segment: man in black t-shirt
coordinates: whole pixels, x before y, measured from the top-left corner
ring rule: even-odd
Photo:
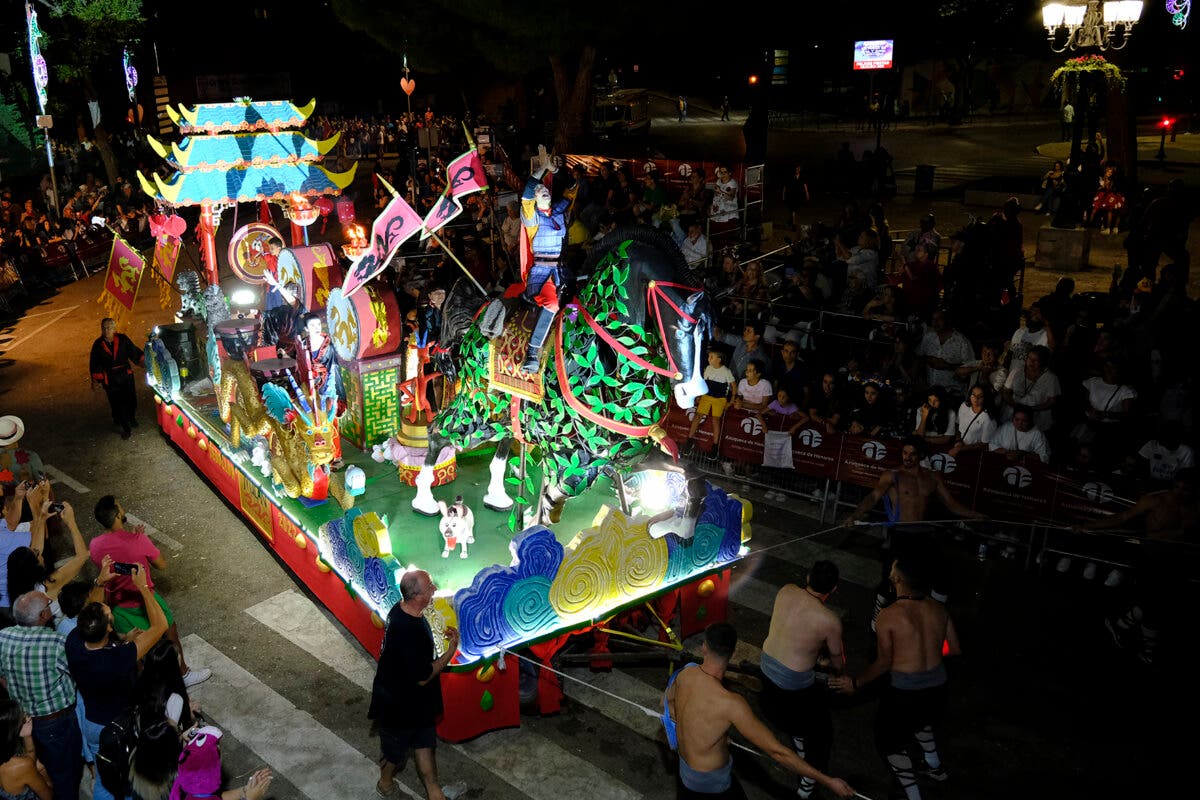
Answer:
[[[382,797],[396,793],[395,772],[406,762],[409,750],[413,750],[417,769],[429,800],[450,800],[461,795],[465,789],[442,788],[439,782],[435,757],[437,719],[443,712],[443,703],[439,676],[457,650],[459,632],[450,626],[446,629],[447,647],[442,656],[437,656],[430,627],[422,612],[431,604],[437,588],[427,572],[413,569],[403,575],[400,582],[402,601],[391,609],[373,688],[368,717],[378,723],[382,750],[381,769],[377,790]]]
[[[138,674],[137,665],[169,628],[165,614],[149,587],[141,565],[133,565],[130,576],[142,599],[150,624],[149,629],[138,632],[131,640],[124,641],[112,629],[112,611],[102,602],[91,602],[80,611],[76,628],[67,637],[65,645],[68,667],[83,700],[84,714],[81,725],[86,750],[94,755],[98,751],[101,731],[131,705]],[[105,557],[92,598],[104,596],[104,584],[113,577],[111,558]],[[92,797],[96,800],[112,800],[112,791],[102,785],[98,770],[94,770],[95,780]]]

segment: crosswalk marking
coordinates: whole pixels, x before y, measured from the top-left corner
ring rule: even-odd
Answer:
[[[518,728],[506,731],[494,731],[469,743],[448,746],[495,773],[498,777],[535,800],[557,800],[564,797],[586,797],[598,800],[622,800],[640,798],[641,794],[612,776],[527,728]],[[376,663],[363,651],[350,645],[345,638],[309,599],[289,589],[246,610],[255,619],[296,644],[352,682],[369,692]]]
[[[126,519],[128,523],[135,527],[141,524],[147,536],[165,546],[174,552],[177,553],[183,550],[183,545],[173,538],[163,533],[153,526],[130,513],[126,513]]]
[[[780,544],[796,537],[756,523],[754,529],[754,539],[751,543],[751,559],[755,550],[779,544],[766,554],[807,569],[817,560],[829,560],[839,567],[840,579],[867,588],[877,585],[880,575],[880,567],[877,561],[849,553],[813,540],[803,540],[784,545]],[[802,584],[806,575],[797,574],[794,579]]]
[[[744,571],[735,571],[733,577],[729,595],[731,601],[741,606],[751,609],[769,617],[773,610],[774,600],[779,588],[756,578]]]
[[[378,765],[340,738],[197,635],[191,633],[182,641],[190,659],[206,665],[214,671],[210,679],[189,691],[218,726],[250,749],[275,771],[287,777],[306,797],[316,800],[331,798],[374,797]],[[398,779],[401,791],[410,798],[423,798]]]
[[[656,710],[661,708],[662,690],[617,669],[605,672],[594,672],[588,667],[568,667],[560,671],[576,680],[563,680],[563,692],[573,700],[592,709],[649,739],[659,738],[662,728],[658,719],[649,716],[642,710],[602,693],[607,692],[629,700],[647,709]]]
[[[57,468],[49,464],[44,464],[43,466],[46,473],[51,479],[51,483],[61,483],[69,487],[79,494],[86,494],[90,492],[89,488],[83,485],[68,475]]]
[[[454,748],[507,781],[535,800],[561,800],[565,798],[588,798],[592,800],[641,800],[642,794],[613,776],[572,754],[540,735],[531,735],[524,727],[494,731]]]
[[[347,640],[339,628],[322,613],[310,600],[294,589],[288,589],[245,610],[247,614],[291,641],[316,657],[365,691],[371,691],[375,670],[375,662],[357,645]]]

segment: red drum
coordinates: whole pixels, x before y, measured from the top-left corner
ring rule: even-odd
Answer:
[[[342,294],[340,287],[333,289],[329,296],[326,318],[327,330],[332,336],[339,360],[347,361],[384,355],[394,352],[399,348],[402,336],[401,317],[395,296],[385,288],[381,290],[372,285],[365,285],[349,298]]]
[[[217,323],[214,328],[219,343],[224,351],[223,355],[236,359],[241,359],[257,347],[260,336],[260,321],[256,318],[234,318]]]
[[[332,246],[326,242],[317,245],[287,248],[282,251],[278,260],[279,281],[282,285],[294,280],[300,287],[300,301],[309,311],[318,312],[327,308],[330,290],[343,284],[343,274],[341,264]]]
[[[292,392],[291,382],[286,374],[290,370],[293,376],[300,380],[296,373],[296,360],[289,357],[264,359],[251,363],[250,367],[251,373],[260,390],[268,382],[276,384],[288,390],[290,396]]]

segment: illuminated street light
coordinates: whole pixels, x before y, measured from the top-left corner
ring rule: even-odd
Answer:
[[[1055,52],[1063,52],[1068,49],[1095,48],[1101,50],[1119,50],[1127,46],[1133,28],[1140,18],[1144,3],[1140,0],[1109,0],[1101,4],[1100,0],[1088,0],[1087,5],[1046,4],[1042,10],[1043,22],[1051,49]],[[1056,42],[1061,40],[1062,44],[1057,47]],[[1064,32],[1066,39],[1059,39]]]

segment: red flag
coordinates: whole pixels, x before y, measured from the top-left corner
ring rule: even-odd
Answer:
[[[98,299],[106,309],[110,316],[120,321],[132,312],[144,270],[144,261],[139,253],[114,234],[112,248],[102,292]]]
[[[464,210],[458,198],[489,188],[486,172],[476,149],[472,149],[456,158],[447,168],[447,186],[425,219],[421,240],[426,239],[459,215]]]
[[[370,280],[382,273],[401,244],[422,228],[421,216],[405,201],[402,195],[397,194],[374,221],[371,231],[371,240],[367,251],[351,264],[342,287],[343,294],[348,298]]]

